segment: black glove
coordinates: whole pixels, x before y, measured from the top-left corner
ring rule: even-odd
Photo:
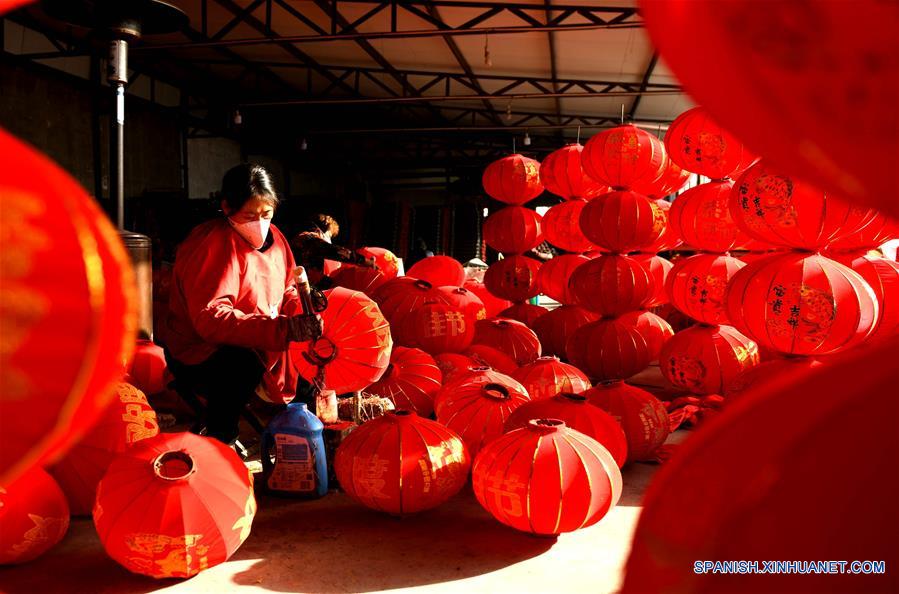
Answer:
[[[288,341],[303,342],[317,339],[322,335],[323,329],[321,316],[304,314],[291,317],[288,321],[289,326],[288,331]]]

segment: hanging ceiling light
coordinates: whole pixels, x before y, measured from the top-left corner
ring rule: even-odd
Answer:
[[[300,145],[300,150],[302,151],[306,151],[308,147],[307,142],[308,141],[304,138],[303,138]]]
[[[242,116],[239,110],[235,110],[235,112],[233,118],[233,123],[238,126],[242,124]]]
[[[510,97],[506,110],[506,119],[507,121],[511,121],[512,117],[512,100]]]
[[[531,139],[528,132],[526,131],[523,141],[524,146],[530,146],[531,144]]]

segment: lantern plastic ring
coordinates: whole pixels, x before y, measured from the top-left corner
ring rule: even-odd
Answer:
[[[554,432],[566,426],[562,420],[558,419],[544,418],[546,419],[531,419],[528,423],[528,429],[542,433],[549,433]]]
[[[499,400],[509,400],[511,397],[507,388],[501,384],[495,383],[488,383],[484,385],[483,390],[484,395],[491,398]]]
[[[156,457],[153,462],[154,475],[162,479],[168,481],[177,481],[186,479],[196,472],[196,466],[193,458],[187,452],[180,450],[174,450],[165,452]]]
[[[329,338],[322,336],[314,340],[307,351],[303,353],[303,357],[311,364],[319,367],[323,367],[334,360],[337,356],[337,347]]]
[[[586,402],[588,399],[582,394],[578,394],[570,392],[560,392],[559,396],[568,400],[579,402]]]
[[[414,285],[420,288],[425,289],[429,289],[433,288],[433,285],[429,282],[424,280],[418,279],[414,282]]]

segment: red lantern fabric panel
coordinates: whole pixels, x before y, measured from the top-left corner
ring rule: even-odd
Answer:
[[[851,268],[861,276],[872,289],[877,300],[879,312],[879,318],[871,332],[868,340],[877,340],[896,335],[899,331],[899,263],[882,257],[870,256],[863,256],[852,261]]]
[[[486,319],[487,315],[486,309],[483,302],[477,294],[463,287],[446,286],[436,288],[441,300],[463,311],[466,317],[466,321],[473,325],[479,320]]]
[[[158,394],[166,389],[167,373],[167,366],[163,349],[150,340],[138,340],[136,346],[133,357],[127,371],[130,381],[138,388],[148,394]]]
[[[465,281],[465,272],[460,262],[448,256],[438,255],[424,258],[415,263],[406,273],[408,276],[428,282],[433,286],[462,286]]]
[[[655,254],[659,252],[669,251],[683,244],[683,240],[678,234],[677,230],[671,225],[669,212],[672,203],[662,199],[658,199],[654,201],[660,211],[661,217],[664,221],[663,231],[657,239],[651,243],[639,249],[639,252],[645,254]]]
[[[663,171],[664,164],[664,146],[658,138],[632,125],[623,125],[596,134],[587,143],[582,152],[582,162],[584,170],[590,177],[615,189],[630,188],[641,182],[651,182],[659,178]]]
[[[443,300],[438,290],[429,282],[407,276],[397,278],[386,282],[372,294],[372,298],[378,305],[385,318],[392,323],[398,324],[402,317],[414,310],[425,302],[431,300]]]
[[[537,319],[549,311],[544,307],[526,302],[522,302],[514,305],[500,312],[496,317],[512,319],[523,323],[532,329]]]
[[[586,174],[582,166],[582,152],[584,147],[578,143],[572,143],[565,146],[551,153],[545,157],[540,166],[540,178],[546,190],[567,200],[588,200],[612,190],[608,186],[596,181]]]
[[[490,265],[484,276],[484,283],[488,290],[497,297],[515,302],[525,301],[535,296],[540,292],[537,278],[541,263],[534,259],[524,256],[517,255],[507,257]]]
[[[475,330],[474,343],[491,347],[511,357],[519,366],[527,364],[538,358],[542,353],[541,345],[536,333],[524,324],[515,320],[499,318],[477,322]]]
[[[899,223],[888,218],[878,211],[872,211],[871,220],[858,230],[850,234],[838,237],[827,246],[828,256],[839,259],[838,253],[851,253],[855,255],[860,255],[867,250],[874,249],[890,240],[899,238]]]
[[[544,354],[557,356],[561,358],[567,358],[566,347],[568,340],[577,329],[589,323],[599,319],[599,315],[579,306],[564,305],[550,311],[534,322],[533,328],[538,337]]]
[[[659,356],[659,366],[666,380],[675,387],[696,394],[723,394],[737,375],[759,364],[759,354],[757,344],[730,326],[713,326],[697,325],[677,333],[665,343]]]
[[[666,218],[660,207],[655,202],[644,196],[630,191],[616,191],[604,195],[588,203],[583,209],[580,216],[581,230],[590,241],[602,248],[615,253],[625,253],[639,250],[655,242],[661,235],[665,228]]]
[[[585,325],[575,331],[570,337],[566,346],[568,360],[595,381],[626,379],[645,369],[651,360],[651,353],[646,340],[636,328],[615,318],[604,318]]]
[[[604,316],[614,316],[648,306],[655,293],[655,282],[648,269],[633,257],[622,255],[602,255],[579,266],[570,277],[569,285],[574,296],[575,303]]]
[[[0,485],[0,565],[25,563],[39,557],[62,540],[68,529],[70,521],[68,505],[64,494],[54,479],[39,467],[33,467],[10,484]]]
[[[476,362],[468,356],[457,353],[442,353],[433,357],[442,374],[442,384],[446,384],[466,371],[470,367],[475,366]]]
[[[688,181],[692,174],[689,170],[684,169],[671,159],[666,153],[664,161],[663,170],[659,177],[650,184],[637,184],[634,188],[637,192],[646,194],[648,197],[659,199],[674,193],[681,189]]]
[[[585,256],[573,254],[564,254],[552,258],[546,261],[541,265],[538,275],[538,285],[541,293],[562,304],[573,304],[575,297],[574,292],[569,285],[569,281],[576,269],[591,260]]]
[[[670,302],[666,288],[666,283],[669,273],[673,267],[673,263],[669,260],[660,256],[652,254],[638,254],[633,256],[649,273],[653,281],[653,293],[649,301],[645,303],[644,307],[648,309]]]
[[[607,412],[621,424],[627,440],[627,462],[650,459],[665,442],[670,432],[670,424],[666,408],[656,397],[646,391],[627,384],[622,381],[602,382],[584,394],[590,403]]]
[[[538,400],[550,398],[561,393],[581,393],[592,387],[586,375],[574,366],[560,361],[557,357],[548,357],[540,357],[534,361],[521,367],[513,373],[512,377],[521,383],[526,389],[532,400]]]
[[[475,333],[475,326],[463,310],[459,307],[436,301],[428,301],[401,319],[397,333],[399,342],[407,346],[418,348],[432,355],[448,352],[462,352],[470,345]]]
[[[464,288],[473,293],[480,298],[486,310],[486,318],[496,317],[504,310],[514,305],[510,300],[500,298],[491,293],[483,283],[468,278],[464,284]]]
[[[366,267],[349,264],[344,264],[330,276],[335,285],[351,290],[363,292],[367,295],[373,295],[377,289],[389,280],[385,275],[378,270]]]
[[[582,233],[580,226],[580,215],[587,201],[578,199],[573,199],[553,206],[544,214],[542,225],[545,239],[552,245],[562,250],[575,253],[581,253],[595,248],[594,244]]]
[[[668,220],[675,233],[690,247],[707,252],[724,253],[738,246],[745,245],[750,239],[735,223],[731,215],[729,205],[733,182],[729,181],[720,181],[701,184],[682,193],[674,200],[668,214]]]
[[[464,354],[473,360],[476,366],[485,366],[504,374],[512,376],[518,370],[519,366],[515,359],[505,353],[490,346],[482,344],[473,344],[466,350]]]
[[[484,239],[487,245],[499,252],[506,254],[517,254],[529,251],[541,244],[544,238],[542,227],[542,217],[535,210],[519,206],[508,206],[491,214],[485,221],[483,227]]]
[[[739,140],[717,124],[703,107],[695,107],[680,114],[668,128],[664,141],[668,157],[684,169],[717,180],[727,178],[747,168],[755,159],[754,155],[747,150]]]
[[[632,311],[619,316],[619,321],[626,324],[633,325],[641,334],[646,341],[650,352],[651,361],[658,361],[662,346],[675,334],[671,325],[664,319],[654,313],[647,311]]]
[[[482,181],[484,189],[488,195],[501,202],[513,205],[521,205],[537,197],[543,192],[544,188],[540,180],[540,162],[517,154],[513,154],[490,163],[485,170],[482,177]]]
[[[666,288],[672,305],[686,315],[700,322],[714,325],[729,322],[725,305],[725,295],[729,281],[745,264],[736,258],[724,255],[706,254],[698,254],[677,260],[669,274]]]
[[[426,418],[433,412],[433,399],[443,383],[443,374],[432,356],[419,349],[394,346],[392,351],[389,365],[383,376],[375,383],[366,388],[366,392],[390,399],[398,409],[408,409]]]

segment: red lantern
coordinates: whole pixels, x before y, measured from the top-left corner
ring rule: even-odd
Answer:
[[[685,315],[668,303],[661,306],[655,309],[657,315],[667,322],[675,332],[679,332],[695,324],[694,320]]]
[[[335,471],[340,485],[349,496],[366,507],[395,515],[414,513],[439,506],[459,491],[466,483],[471,462],[463,440],[453,431],[440,424],[405,410],[395,410],[368,421],[353,431],[339,446],[334,461]]]
[[[868,223],[855,232],[838,238],[830,243],[827,247],[828,256],[839,259],[838,253],[850,253],[854,255],[860,255],[869,250],[874,249],[891,240],[899,238],[899,223],[888,218],[878,211],[872,211],[872,218]]]
[[[613,316],[648,306],[655,292],[654,280],[647,269],[635,258],[623,255],[604,255],[588,261],[576,269],[569,280],[575,303],[604,316]]]
[[[464,282],[464,288],[475,294],[480,298],[486,310],[487,318],[496,317],[504,310],[512,306],[512,302],[506,299],[502,299],[492,294],[483,283],[469,279]]]
[[[476,365],[475,361],[469,357],[458,353],[442,353],[433,357],[442,374],[442,384],[446,384],[463,372],[467,371],[468,368]]]
[[[664,170],[665,161],[663,144],[657,137],[631,125],[623,125],[596,134],[587,143],[582,153],[582,162],[584,170],[593,179],[617,189],[630,188],[640,183],[648,183],[658,179]]]
[[[519,206],[508,206],[493,213],[485,221],[483,227],[483,234],[486,244],[499,252],[506,254],[515,254],[527,252],[541,244],[544,238],[541,224],[542,218],[535,210]]]
[[[532,328],[537,319],[549,311],[544,307],[526,302],[520,302],[500,312],[496,317],[512,319],[519,321]]]
[[[585,252],[594,248],[594,244],[588,240],[581,230],[580,225],[580,215],[587,202],[578,198],[552,206],[544,215],[542,226],[545,238],[550,244],[562,250],[577,253]]]
[[[524,256],[517,255],[508,257],[490,265],[484,276],[484,284],[491,293],[503,299],[507,299],[515,302],[527,300],[535,296],[539,293],[537,278],[541,263],[534,259]]]
[[[740,141],[715,123],[703,107],[695,107],[679,115],[669,127],[666,133],[664,142],[668,157],[684,169],[717,180],[725,179],[746,168],[756,158],[743,145]]]
[[[666,407],[656,397],[646,391],[627,384],[621,381],[602,382],[584,394],[590,404],[594,405],[607,412],[621,424],[627,440],[627,461],[631,462],[649,459],[665,442],[670,432],[670,425]]]
[[[4,341],[0,353],[0,419],[4,419],[0,437],[0,484],[9,484],[35,464],[52,463],[87,431],[111,399],[115,383],[121,379],[123,363],[131,358],[136,332],[136,294],[130,261],[114,229],[92,198],[67,174],[41,154],[0,130],[0,180],[0,229],[5,255],[0,267],[3,305],[0,318]]]
[[[500,318],[480,321],[476,324],[474,343],[489,346],[511,357],[520,366],[532,362],[541,355],[541,344],[535,332],[522,323],[514,320]]]
[[[6,13],[11,11],[19,7],[30,3],[33,0],[0,0],[0,14]]]
[[[538,196],[543,192],[544,188],[540,181],[540,162],[517,154],[513,154],[490,163],[483,173],[482,181],[484,189],[488,195],[501,202],[513,205],[523,204]]]
[[[690,247],[707,252],[723,253],[748,242],[750,238],[736,225],[730,214],[729,203],[733,182],[729,181],[721,181],[701,184],[680,194],[673,202],[668,215],[669,224],[677,235]]]
[[[144,393],[153,395],[162,392],[166,389],[166,378],[167,366],[163,348],[155,344],[150,340],[138,340],[132,359],[127,372],[131,382]]]
[[[0,565],[24,563],[37,558],[62,540],[69,527],[69,508],[65,496],[53,478],[39,467],[34,467],[10,484],[0,486]]]
[[[472,470],[473,491],[480,504],[499,521],[518,530],[544,535],[552,535],[577,530],[597,523],[616,505],[621,493],[621,477],[619,468],[609,451],[589,436],[568,428],[562,421],[554,419],[530,420],[527,427],[511,431],[487,445],[476,458]]]
[[[425,281],[434,286],[462,286],[466,279],[464,269],[458,261],[448,256],[439,255],[425,258],[415,263],[407,272],[408,276]]]
[[[676,388],[682,389],[694,394],[724,394],[731,381],[740,373],[759,364],[760,359],[757,344],[730,326],[715,326],[697,325],[675,334],[662,348],[659,357],[659,367],[666,380]]]
[[[550,311],[534,322],[533,328],[538,337],[544,354],[566,357],[566,347],[568,340],[577,329],[589,323],[600,319],[598,315],[578,306],[563,305]]]
[[[598,407],[591,405],[584,394],[578,393],[563,392],[549,398],[531,401],[516,409],[505,423],[505,433],[527,426],[530,420],[545,418],[562,420],[569,428],[593,438],[609,451],[620,469],[627,459],[627,441],[620,424],[610,415]]]
[[[289,344],[290,355],[300,375],[310,382],[318,382],[323,389],[328,389],[343,393],[361,390],[379,379],[388,365],[392,344],[389,324],[382,315],[376,303],[361,293],[338,287],[327,291],[328,307],[321,315],[323,322],[323,335],[314,341]]]
[[[660,207],[653,201],[642,195],[629,191],[616,191],[604,195],[588,203],[581,212],[580,221],[581,230],[588,239],[600,247],[616,253],[623,253],[640,250],[656,241],[665,229],[666,219]]]
[[[595,380],[613,380],[629,378],[647,367],[651,360],[651,353],[647,341],[636,328],[615,318],[604,318],[597,321],[589,323],[576,330],[570,337],[566,345],[568,360]]]
[[[354,291],[359,291],[369,296],[374,294],[376,290],[389,280],[386,276],[379,271],[371,268],[349,264],[344,264],[334,272],[331,277],[335,285]]]
[[[589,200],[609,191],[609,187],[594,180],[583,171],[581,156],[584,147],[578,143],[571,143],[551,153],[545,157],[540,166],[540,178],[546,190],[567,200]]]
[[[470,345],[475,334],[475,327],[467,317],[464,311],[458,307],[437,301],[428,301],[402,318],[396,331],[397,341],[407,346],[415,347],[433,355],[448,352],[462,352]]]
[[[399,272],[399,262],[397,256],[392,252],[384,248],[376,247],[363,247],[356,250],[357,253],[367,258],[373,258],[379,272],[388,280],[396,278]]]
[[[643,185],[639,184],[635,187],[635,191],[646,194],[648,197],[660,199],[678,191],[686,184],[692,174],[690,171],[682,168],[676,163],[668,157],[666,152],[664,163],[663,170],[659,178],[650,184]]]
[[[476,455],[483,445],[502,435],[504,423],[513,410],[530,400],[525,388],[518,382],[509,376],[484,368],[473,368],[474,373],[462,376],[456,381],[443,387],[435,399],[435,409],[437,421],[459,434],[465,443],[472,456]]]
[[[669,213],[671,206],[671,202],[663,199],[658,199],[654,202],[659,209],[664,220],[664,226],[660,237],[650,244],[640,248],[639,252],[645,254],[655,254],[659,252],[669,251],[683,244],[683,240],[678,235],[676,230],[672,226],[669,219]]]
[[[541,293],[562,304],[571,304],[574,300],[574,292],[569,285],[569,281],[576,269],[582,265],[592,261],[583,255],[567,254],[553,257],[542,264],[538,276],[538,284]]]
[[[806,375],[822,365],[822,361],[808,357],[787,357],[767,360],[742,372],[729,381],[725,393],[728,403],[748,396],[765,388],[775,382],[780,382],[786,377],[796,378]]]
[[[138,441],[115,459],[99,484],[93,516],[97,532],[109,556],[131,572],[158,578],[187,578],[227,560],[249,535],[256,509],[252,476],[232,448],[216,440],[187,433],[168,433]]]
[[[473,325],[479,320],[486,319],[486,309],[481,299],[473,292],[463,287],[450,286],[438,287],[437,292],[443,301],[463,311],[466,317],[466,321]]]
[[[849,268],[820,255],[793,252],[773,255],[751,263],[734,275],[727,289],[726,300],[728,317],[732,325],[757,342],[761,347],[782,353],[797,355],[822,355],[846,349],[863,341],[875,325],[879,315],[876,298],[868,284],[856,273]]]
[[[633,311],[621,315],[618,319],[623,323],[633,325],[641,334],[646,341],[650,352],[651,361],[655,361],[659,359],[660,352],[662,347],[675,333],[672,327],[666,320],[651,312],[647,311]]]
[[[583,392],[592,387],[586,375],[574,366],[560,361],[557,357],[551,356],[537,358],[532,362],[517,369],[511,376],[525,387],[532,400],[537,400],[550,398],[564,392],[578,393]]]
[[[474,361],[476,366],[485,366],[507,375],[512,375],[519,367],[516,361],[508,355],[492,347],[481,344],[473,344],[465,351],[465,355]]]
[[[725,295],[730,278],[747,265],[736,258],[730,256],[710,254],[698,254],[677,260],[668,276],[666,288],[672,305],[686,315],[700,322],[714,325],[728,322],[725,300]]]
[[[668,303],[669,299],[666,289],[666,283],[669,273],[673,266],[673,263],[667,259],[657,255],[651,254],[638,254],[633,256],[649,273],[653,281],[653,294],[649,301],[643,306],[647,309]]]
[[[65,494],[73,515],[89,515],[93,507],[98,484],[114,458],[136,442],[157,435],[159,430],[156,414],[141,391],[132,385],[121,383],[116,390],[116,395],[88,434],[72,447],[63,459],[50,469]]]
[[[439,291],[429,282],[409,277],[400,277],[388,281],[373,293],[372,297],[376,302],[385,318],[390,322],[398,325],[404,316],[418,308],[427,301],[443,300]]]
[[[896,335],[899,331],[899,262],[880,257],[863,256],[854,260],[851,264],[851,268],[861,276],[873,290],[880,314],[877,322],[871,332],[869,340],[880,339]]]
[[[366,388],[366,392],[390,399],[398,409],[409,409],[424,417],[430,416],[433,411],[433,399],[443,382],[443,374],[432,356],[422,350],[394,345],[391,355],[390,362],[383,376],[375,383]]]

